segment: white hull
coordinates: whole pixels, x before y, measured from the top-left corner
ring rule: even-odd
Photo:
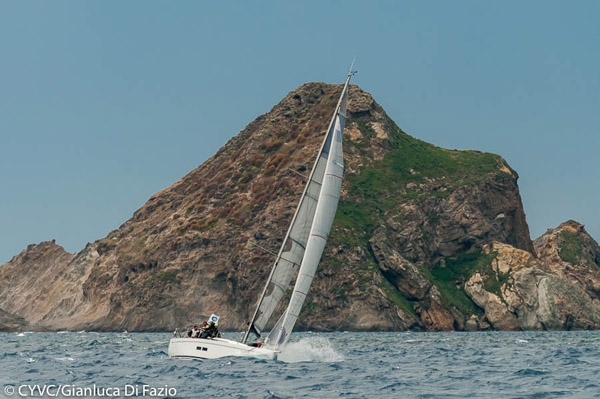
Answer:
[[[259,348],[247,345],[240,342],[222,338],[203,339],[201,338],[172,338],[169,343],[168,354],[171,358],[192,359],[213,359],[230,356],[250,357],[271,360],[275,360],[280,352],[262,347]]]

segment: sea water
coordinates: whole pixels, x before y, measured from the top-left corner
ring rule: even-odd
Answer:
[[[439,333],[294,333],[291,341],[276,362],[246,358],[227,358],[212,360],[177,360],[168,358],[167,350],[171,333],[116,333],[66,332],[62,333],[0,333],[0,396],[8,398],[33,397],[82,397],[95,398],[118,397],[198,398],[485,398],[600,398],[600,332],[517,332]],[[228,338],[239,338],[239,334],[223,334]]]

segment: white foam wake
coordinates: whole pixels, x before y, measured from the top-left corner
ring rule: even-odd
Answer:
[[[278,360],[288,363],[305,362],[340,362],[345,360],[343,355],[337,351],[326,337],[314,337],[302,338],[301,341],[288,343],[282,352],[278,356]]]

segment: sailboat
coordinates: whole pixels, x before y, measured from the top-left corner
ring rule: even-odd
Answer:
[[[342,137],[345,125],[349,83],[354,72],[351,67],[344,84],[342,92],[320,149],[298,205],[255,310],[241,341],[237,341],[218,337],[208,339],[183,337],[176,332],[169,344],[168,353],[171,358],[182,358],[211,359],[229,356],[239,356],[269,359],[275,359],[287,343],[302,307],[316,271],[335,217],[341,190],[343,167]],[[288,306],[268,335],[260,342],[262,331],[270,320],[295,275],[296,280]]]

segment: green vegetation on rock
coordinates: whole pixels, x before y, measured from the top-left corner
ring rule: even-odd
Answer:
[[[443,149],[409,136],[391,122],[385,128],[389,136],[386,142],[387,150],[382,159],[373,161],[361,169],[359,173],[345,175],[348,195],[340,201],[334,225],[338,228],[332,232],[332,242],[350,244],[367,249],[369,238],[378,225],[383,222],[386,212],[408,202],[447,197],[457,187],[468,185],[477,185],[506,165],[498,155],[476,151],[460,151]],[[485,255],[478,251],[465,254],[455,259],[446,259],[446,267],[430,271],[425,267],[421,267],[421,272],[440,289],[444,303],[453,306],[465,314],[478,314],[482,312],[465,293],[461,284],[458,289],[456,281],[465,281],[478,271],[488,276],[487,286],[497,292],[503,282],[498,281],[490,266],[493,255]],[[370,151],[368,147],[375,134],[370,125],[360,120],[353,120],[364,137],[360,140],[347,140],[346,145],[359,153]],[[386,281],[379,285],[395,305],[414,314],[412,303],[402,296],[394,287]],[[343,238],[336,236],[343,231]]]
[[[371,163],[356,174],[346,174],[349,197],[340,201],[335,224],[360,232],[370,233],[387,209],[394,209],[395,205],[424,197],[445,197],[456,187],[481,183],[489,174],[496,173],[503,164],[499,155],[474,151],[458,151],[444,149],[414,138],[401,131],[396,125],[389,130],[391,137],[387,142],[390,148],[382,159]],[[360,150],[367,145],[366,141],[372,136],[372,129],[359,121],[357,125],[365,137],[358,142],[348,140],[349,144]]]
[[[567,231],[561,231],[558,235],[559,256],[563,261],[568,262],[574,265],[580,263],[583,257],[590,265],[594,263],[589,255],[584,256],[583,245],[583,241],[581,236],[575,233]]]
[[[464,283],[472,276],[476,273],[480,273],[484,278],[484,285],[486,289],[491,292],[499,291],[500,286],[504,281],[499,285],[496,277],[496,273],[492,270],[491,263],[495,256],[495,253],[485,254],[480,251],[473,251],[462,254],[456,258],[445,258],[445,266],[437,266],[430,271],[431,280],[438,288],[446,305],[454,306],[466,315],[473,314],[481,314],[481,310],[476,306],[466,294],[464,290]]]

